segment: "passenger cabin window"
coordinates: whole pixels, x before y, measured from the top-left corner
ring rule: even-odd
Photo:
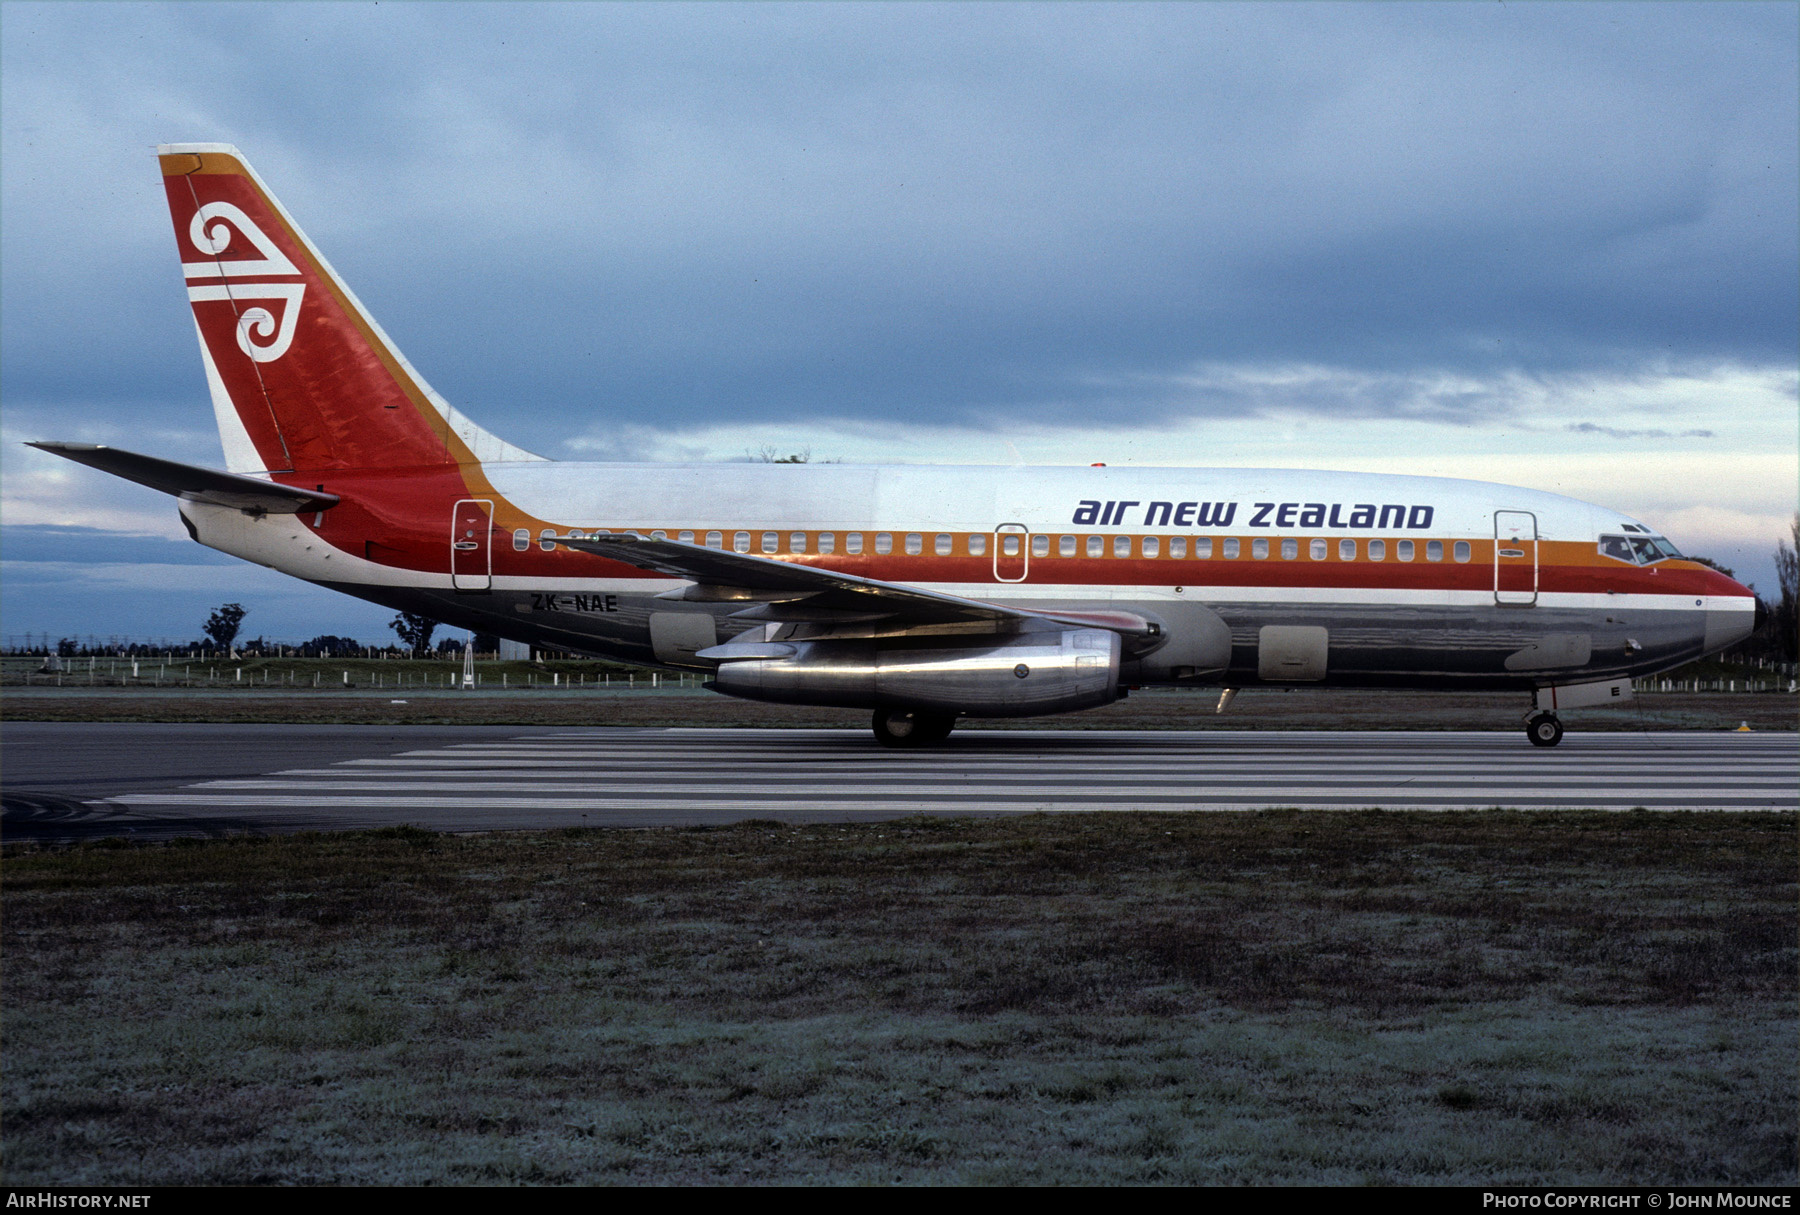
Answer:
[[[1252,558],[1258,560],[1264,560],[1268,558],[1269,552],[1269,543],[1267,538],[1257,538],[1252,541]]]
[[[1049,551],[1049,536],[1042,534],[1032,536],[1032,555],[1038,557],[1047,556]]]
[[[1097,558],[1103,556],[1105,543],[1104,537],[1096,535],[1091,535],[1087,537],[1086,554],[1090,558]]]
[[[882,532],[876,535],[874,547],[876,555],[886,555],[892,552],[892,533]]]
[[[544,529],[540,534],[540,548],[546,552],[553,552],[556,548],[555,538],[557,534],[554,529]]]
[[[905,539],[905,554],[910,555],[919,555],[922,551],[922,535],[918,533],[907,533]]]
[[[1015,557],[1021,554],[1021,544],[1020,537],[1015,533],[1007,533],[1000,536],[1000,554],[1009,557]]]
[[[1155,558],[1159,556],[1160,550],[1160,543],[1159,538],[1152,536],[1143,538],[1141,554],[1144,558]]]
[[[705,545],[711,548],[718,549],[722,547],[722,532],[715,530],[711,530],[706,533],[705,538]]]
[[[516,551],[528,551],[531,541],[531,536],[528,528],[523,528],[513,531],[513,546]]]
[[[1240,557],[1240,541],[1236,538],[1225,538],[1222,543],[1222,558],[1228,560],[1234,560]]]
[[[1356,560],[1356,541],[1352,539],[1343,539],[1339,541],[1338,552],[1338,560],[1351,562]]]
[[[1410,540],[1402,540],[1397,543],[1396,553],[1398,561],[1405,562],[1411,562],[1414,558],[1414,542]]]
[[[761,551],[765,554],[773,554],[779,551],[779,538],[776,532],[763,532],[761,538]]]
[[[819,535],[818,542],[818,552],[823,555],[832,554],[835,550],[835,533],[826,532]]]
[[[1436,562],[1443,560],[1443,543],[1438,540],[1427,541],[1426,550],[1427,561]]]
[[[748,553],[750,549],[750,534],[746,530],[734,533],[733,544],[734,550],[741,553]]]
[[[864,540],[863,534],[859,532],[854,532],[846,535],[846,552],[850,555],[859,555],[863,552]]]
[[[651,538],[658,540],[667,540],[667,535],[666,531],[656,530],[651,532]]]
[[[1471,560],[1472,550],[1470,543],[1466,541],[1455,541],[1453,548],[1453,554],[1455,562],[1466,563]]]
[[[973,533],[968,536],[968,551],[970,555],[978,557],[985,555],[987,536],[983,533]]]
[[[1285,560],[1295,560],[1298,556],[1298,541],[1294,538],[1284,538],[1281,542],[1281,557]]]
[[[934,553],[939,556],[948,556],[952,554],[954,538],[951,534],[940,533],[936,535],[934,543]]]
[[[1114,537],[1113,553],[1116,558],[1129,558],[1132,554],[1132,537],[1122,535]]]
[[[1060,557],[1069,558],[1076,556],[1077,548],[1077,537],[1073,535],[1064,535],[1059,538],[1058,545],[1058,553]]]
[[[683,543],[693,543],[695,539],[695,533],[691,530],[681,530],[678,535],[678,540]]]
[[[1187,537],[1171,537],[1169,543],[1169,558],[1177,560],[1185,559],[1187,555]]]
[[[1322,539],[1312,539],[1309,544],[1309,556],[1311,560],[1322,561],[1326,559],[1328,554],[1328,543]]]
[[[1370,561],[1384,561],[1386,554],[1386,545],[1384,540],[1370,540],[1368,546],[1368,556]]]
[[[789,552],[795,554],[804,554],[807,550],[807,535],[803,532],[792,532],[789,538]]]

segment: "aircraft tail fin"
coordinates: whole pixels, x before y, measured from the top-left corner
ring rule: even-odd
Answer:
[[[225,144],[172,144],[157,150],[227,465],[233,473],[374,468],[542,459],[493,436],[457,412],[419,376],[235,148]]]

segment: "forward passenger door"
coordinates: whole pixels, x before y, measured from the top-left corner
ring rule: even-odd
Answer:
[[[1531,606],[1536,604],[1538,588],[1538,540],[1535,513],[1521,511],[1499,510],[1494,515],[1495,540],[1494,589],[1496,604],[1511,606]]]

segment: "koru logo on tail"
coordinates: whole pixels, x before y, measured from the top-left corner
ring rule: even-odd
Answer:
[[[237,316],[236,339],[241,350],[255,362],[268,363],[287,353],[295,334],[305,283],[238,281],[254,276],[298,276],[301,272],[242,210],[229,202],[212,202],[199,207],[188,227],[188,240],[207,260],[181,263],[191,302],[230,301]],[[222,257],[239,234],[261,257],[226,259]],[[243,301],[281,301],[280,320],[265,306],[241,307]],[[195,279],[216,279],[217,283],[194,284]]]

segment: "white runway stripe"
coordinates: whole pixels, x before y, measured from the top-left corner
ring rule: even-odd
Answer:
[[[632,773],[630,779],[619,779],[615,773],[598,781],[540,780],[480,780],[477,788],[493,791],[710,793],[717,788],[717,781],[700,782]],[[1398,790],[1437,787],[1493,786],[1492,773],[1465,776],[1397,777],[1386,783],[1369,783],[1366,777],[1333,779],[1329,773],[1290,773],[1239,777],[1231,783],[1245,787],[1288,787],[1301,775],[1311,776],[1320,787],[1359,785]],[[1066,791],[1067,783],[1039,785],[1003,776],[986,777],[975,774],[913,775],[909,783],[915,791],[1009,791],[1032,796],[1045,790]],[[395,781],[282,779],[296,774],[284,773],[268,778],[209,781],[191,787],[204,790],[311,788],[327,791],[396,790]],[[1140,791],[1218,788],[1219,781],[1186,781],[1151,775],[1082,782],[1082,791],[1099,796],[1123,796]],[[850,795],[867,791],[867,781],[850,784],[797,775],[773,781],[760,773],[756,782],[734,781],[735,790],[790,794],[797,786],[815,792]],[[1613,777],[1582,775],[1511,776],[1506,783],[1513,787],[1585,785],[1616,791],[1626,787]],[[466,777],[454,780],[422,780],[413,774],[404,791],[470,792],[472,785]],[[1759,789],[1769,782],[1755,778],[1710,776],[1692,782],[1695,790],[1727,786]],[[1653,787],[1671,789],[1666,782]]]
[[[473,767],[449,766],[421,759],[416,766],[346,765],[342,767],[287,769],[273,775],[292,777],[378,777],[385,780],[529,778],[546,781],[615,778],[622,766],[566,765],[509,764]],[[1496,771],[1542,773],[1544,779],[1588,779],[1611,780],[1645,771],[1643,765],[1584,764],[1560,765],[1552,763],[1511,765],[1438,762],[1433,764],[1407,764],[1408,773],[1432,779],[1467,774],[1492,777]],[[1272,766],[1265,761],[1218,761],[1158,765],[1146,773],[1144,763],[1093,763],[1066,766],[1090,777],[1104,773],[1115,779],[1174,779],[1211,777],[1223,773],[1251,775],[1267,773]],[[855,764],[857,775],[894,774],[913,777],[945,770],[981,770],[1000,780],[1017,779],[1016,773],[1048,774],[1065,766],[1052,764],[961,764],[927,768],[917,763],[903,765]],[[1791,768],[1780,764],[1733,764],[1731,776],[1720,776],[1709,765],[1664,765],[1657,768],[1660,773],[1691,773],[1709,780],[1736,779],[1762,780],[1785,775]],[[1395,763],[1362,762],[1288,763],[1281,770],[1290,772],[1314,770],[1333,773],[1389,774],[1395,772]],[[822,770],[819,762],[758,764],[752,771],[765,780],[789,773],[808,780]],[[711,772],[715,766],[703,762],[659,763],[654,767],[663,775]]]
[[[962,732],[944,749],[902,753],[877,750],[865,734],[851,731],[594,730],[529,733],[503,743],[484,741],[239,779],[206,781],[175,792],[135,793],[109,799],[115,806],[184,808],[197,813],[264,808],[307,809],[345,823],[418,821],[462,828],[589,822],[586,811],[614,814],[614,821],[683,821],[684,816],[863,813],[1223,809],[1267,806],[1467,808],[1499,806],[1632,808],[1793,809],[1800,795],[1800,759],[1793,735],[1572,735],[1555,751],[1534,750],[1518,734]]]

